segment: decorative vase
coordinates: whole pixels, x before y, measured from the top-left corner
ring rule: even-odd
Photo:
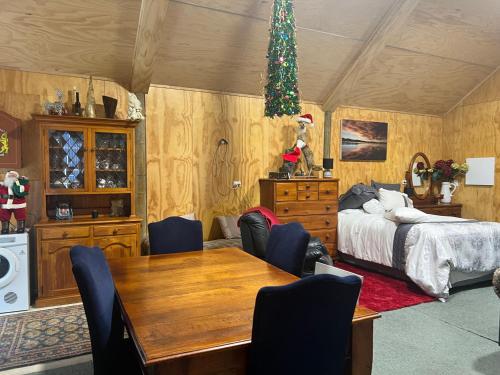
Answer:
[[[90,76],[89,85],[87,95],[87,101],[85,109],[85,113],[86,117],[90,118],[94,118],[96,117],[95,112],[95,101],[93,85],[92,76]]]
[[[451,203],[451,199],[457,187],[457,184],[453,182],[442,182],[441,187],[441,192],[440,192],[442,197],[440,201],[440,202],[445,204],[449,204]]]
[[[116,110],[117,104],[117,99],[107,96],[102,96],[106,117],[111,119],[114,118]]]

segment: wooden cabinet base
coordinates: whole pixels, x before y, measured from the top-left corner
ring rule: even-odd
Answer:
[[[78,245],[89,246],[97,246],[102,248],[107,258],[136,256],[140,255],[141,219],[137,217],[111,218],[97,218],[99,219],[82,218],[69,221],[61,221],[51,220],[43,221],[35,225],[37,241],[37,287],[38,295],[35,303],[35,307],[42,307],[80,302],[80,295],[72,273],[72,267],[69,254],[71,248]]]

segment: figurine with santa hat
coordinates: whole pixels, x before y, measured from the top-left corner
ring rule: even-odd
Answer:
[[[316,166],[314,164],[314,156],[312,151],[308,145],[307,138],[307,126],[314,127],[313,118],[311,114],[304,114],[297,118],[298,125],[297,130],[297,139],[293,147],[286,150],[282,156],[284,163],[281,170],[289,173],[289,175],[293,175],[299,161],[301,155],[303,153],[307,168],[307,175],[311,175]]]
[[[22,233],[25,231],[26,211],[26,196],[28,195],[30,186],[29,181],[26,176],[20,176],[18,172],[14,171],[8,171],[5,175],[3,183],[0,183],[0,220],[2,225],[1,230],[1,234],[8,234],[10,221],[12,214],[14,214],[14,216],[17,221],[17,233]]]

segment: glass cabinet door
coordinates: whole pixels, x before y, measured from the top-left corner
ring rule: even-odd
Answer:
[[[96,131],[94,134],[95,170],[95,189],[98,191],[104,189],[125,189],[129,188],[128,183],[128,175],[129,171],[128,162],[128,134],[116,132],[100,132]]]
[[[48,155],[49,158],[48,163],[49,167],[48,176],[49,189],[56,190],[81,190],[85,189],[85,131],[74,130],[70,130],[48,129],[48,146],[49,150]]]

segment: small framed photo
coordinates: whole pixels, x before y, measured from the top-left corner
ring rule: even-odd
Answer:
[[[341,160],[346,161],[386,161],[387,155],[388,123],[382,122],[377,122],[343,119],[341,122]]]

